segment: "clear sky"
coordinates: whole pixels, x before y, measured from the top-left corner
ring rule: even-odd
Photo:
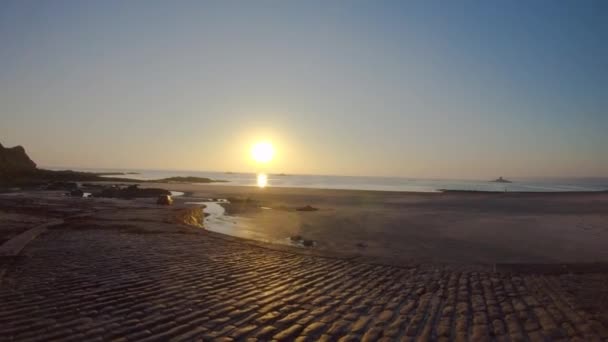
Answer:
[[[497,176],[608,176],[608,1],[277,1],[20,1],[0,1],[0,141],[4,146],[24,145],[38,165],[83,167],[176,169],[222,171],[255,171],[247,150],[257,140],[271,140],[278,152],[269,167],[273,172],[456,178],[493,178]]]

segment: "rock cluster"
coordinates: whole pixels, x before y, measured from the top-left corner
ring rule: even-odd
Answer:
[[[154,188],[139,188],[138,185],[131,185],[124,188],[116,186],[106,187],[101,190],[101,192],[92,194],[95,197],[118,198],[126,198],[124,199],[134,198],[151,197],[168,196],[172,195],[170,191],[164,189]]]

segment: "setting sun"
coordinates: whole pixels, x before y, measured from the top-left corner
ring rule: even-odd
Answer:
[[[274,153],[274,148],[270,142],[259,142],[254,144],[251,150],[251,154],[253,159],[257,162],[262,163],[266,163],[272,160]]]

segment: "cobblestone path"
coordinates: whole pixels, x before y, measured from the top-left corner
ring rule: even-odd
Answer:
[[[286,253],[217,238],[209,234],[137,233],[113,229],[55,229],[41,236],[24,250],[25,255],[15,262],[0,286],[0,340],[33,341],[51,340],[74,341],[114,340],[119,341],[188,341],[192,340],[311,341],[412,341],[416,340],[463,341],[525,341],[562,340],[599,341],[608,339],[608,315],[583,304],[570,288],[585,276],[514,274],[451,271],[445,268],[377,266],[345,260]],[[606,284],[607,276],[590,275],[599,284]]]

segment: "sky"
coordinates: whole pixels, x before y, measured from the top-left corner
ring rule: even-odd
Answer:
[[[5,146],[22,145],[40,166],[167,169],[219,171],[267,171],[290,173],[480,179],[506,177],[608,177],[608,1],[355,1],[20,1],[0,1],[0,142]],[[250,145],[262,140],[273,142],[276,157],[266,166],[257,165],[249,156]]]

